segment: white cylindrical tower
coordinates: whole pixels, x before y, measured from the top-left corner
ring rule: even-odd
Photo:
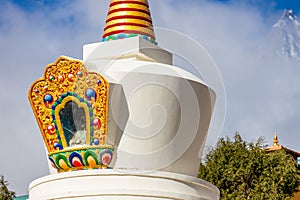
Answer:
[[[216,187],[205,181],[197,178],[200,159],[207,135],[215,100],[215,93],[199,78],[178,67],[172,65],[172,54],[158,47],[156,43],[148,1],[144,0],[111,0],[102,42],[85,45],[83,49],[83,61],[62,57],[46,68],[44,78],[34,83],[29,93],[29,98],[36,116],[49,153],[50,167],[60,173],[50,175],[33,181],[29,187],[29,200],[54,199],[138,199],[144,200],[170,199],[219,200],[219,191]]]

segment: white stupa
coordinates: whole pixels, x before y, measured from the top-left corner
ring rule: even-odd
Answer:
[[[172,54],[160,48],[156,44],[149,7],[147,0],[111,0],[110,7],[102,40],[100,43],[88,44],[83,47],[83,61],[62,56],[54,63],[47,66],[44,76],[33,84],[29,92],[29,98],[43,136],[49,155],[49,166],[51,175],[33,181],[29,187],[29,200],[56,199],[96,200],[109,199],[129,199],[154,200],[158,199],[207,200],[219,200],[219,190],[211,184],[197,178],[199,165],[213,110],[215,99],[214,92],[202,81],[197,77],[178,67],[172,66]]]

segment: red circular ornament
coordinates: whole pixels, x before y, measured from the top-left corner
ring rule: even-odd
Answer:
[[[47,129],[50,134],[54,134],[55,133],[54,130],[55,132],[55,127],[53,125],[49,125]]]
[[[70,73],[69,75],[68,73],[68,79],[69,81],[73,81],[75,76],[74,75]]]
[[[56,128],[52,125],[50,125],[49,127],[48,125],[48,130],[51,131],[52,131]]]
[[[100,129],[101,127],[101,120],[99,118],[95,118],[97,119],[94,119],[93,123],[94,125],[95,130],[96,129]]]
[[[110,155],[105,155],[103,159],[102,160],[104,165],[108,165],[109,164],[111,159]]]
[[[58,78],[59,82],[63,82],[64,81],[64,77],[61,75],[59,75]]]

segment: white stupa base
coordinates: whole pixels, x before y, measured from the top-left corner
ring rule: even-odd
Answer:
[[[29,187],[29,200],[45,200],[60,199],[69,200],[73,199],[88,200],[118,199],[127,200],[154,200],[171,199],[194,200],[215,200],[219,199],[219,190],[211,184],[205,181],[192,177],[173,173],[163,172],[156,172],[142,173],[141,171],[99,170],[89,170],[85,171],[80,171],[65,173],[50,175],[36,180],[31,183]]]

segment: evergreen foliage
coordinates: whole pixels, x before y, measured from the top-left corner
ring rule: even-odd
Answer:
[[[232,200],[236,199],[241,200],[247,199],[264,200],[268,199],[277,200],[287,200],[291,198],[296,191],[300,183],[297,174],[297,164],[295,160],[283,150],[274,151],[269,153],[264,150],[263,139],[259,138],[257,141],[248,143],[244,141],[237,132],[232,140],[228,138],[220,138],[215,149],[210,149],[205,158],[205,162],[201,164],[199,171],[199,178],[206,180],[218,187],[220,190],[221,196],[221,200]]]
[[[1,176],[0,181],[0,200],[13,200],[15,197],[15,192],[11,191],[9,191],[8,187],[8,183],[4,178],[4,176]]]

